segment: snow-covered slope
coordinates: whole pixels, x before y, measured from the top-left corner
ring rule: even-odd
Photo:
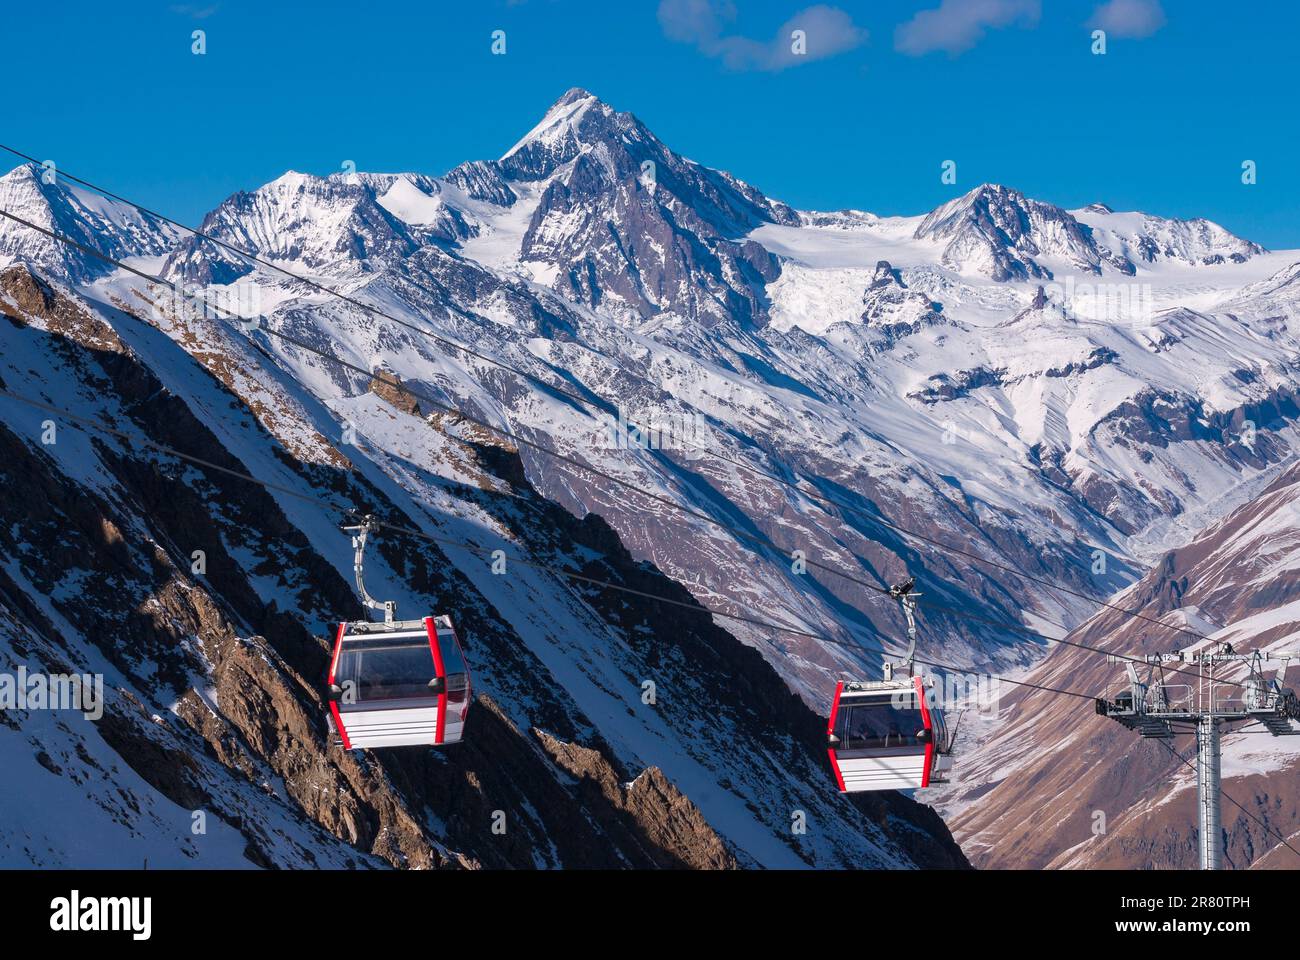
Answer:
[[[1243,263],[1266,252],[1261,246],[1235,236],[1217,224],[1201,218],[1186,220],[1157,217],[1139,212],[1114,212],[1103,204],[1094,204],[1070,213],[1090,232],[1092,243],[1105,257],[1121,259],[1129,273],[1141,265],[1169,261],[1192,265],[1217,265],[1225,263]]]
[[[1124,583],[1129,571],[1247,491],[1291,455],[1294,340],[1248,301],[1221,318],[1214,306],[1293,262],[1202,223],[1055,208],[1003,187],[980,187],[922,218],[880,218],[861,212],[799,215],[744,183],[675,155],[636,119],[575,88],[499,161],[465,163],[442,179],[413,174],[316,177],[294,173],[222,204],[203,224],[207,233],[340,290],[397,318],[398,324],[358,310],[199,239],[178,243],[163,268],[170,280],[247,291],[271,325],[369,370],[382,365],[423,391],[731,525],[752,525],[772,546],[756,559],[751,544],[525,448],[526,468],[545,494],[607,518],[635,550],[715,601],[877,647],[898,629],[893,615],[840,576],[792,574],[787,557],[796,548],[858,578],[880,583],[927,564],[948,580],[942,599],[994,619],[1018,616],[1027,603],[1034,618],[1069,626],[1087,611],[1077,600],[1030,590],[959,559],[923,551],[870,519],[874,514],[1098,597]],[[747,632],[814,704],[845,662],[846,650]],[[1029,653],[1005,634],[935,615],[932,626],[957,664],[1023,661]],[[356,390],[336,367],[264,339],[301,381],[323,398]],[[673,425],[665,450],[620,449],[609,437],[620,416],[635,423]],[[592,409],[420,335],[426,328],[594,402]],[[1144,236],[1161,239],[1153,257],[1128,257]],[[800,493],[759,474],[809,479]],[[108,280],[102,295],[132,298],[129,287]],[[1109,557],[1105,577],[1090,573],[1098,549]]]
[[[1132,273],[1132,264],[1125,259],[1104,259],[1089,233],[1075,218],[1054,205],[1026,198],[1017,191],[998,185],[984,185],[934,210],[915,228],[914,239],[938,241],[944,245],[939,262],[950,268],[973,271],[997,281],[1016,279],[1051,279],[1052,271],[1038,260],[1062,260],[1077,272],[1101,273],[1103,263],[1122,272]]]
[[[1285,282],[1295,275],[1296,251],[1268,253],[1209,224],[1116,214],[1086,213],[1091,222],[1122,220],[1108,236],[1173,236],[1155,259],[1117,268],[1070,215],[1053,207],[1050,215],[1006,188],[982,188],[934,212],[922,224],[861,214],[805,215],[801,227],[764,226],[752,235],[784,257],[782,277],[770,286],[772,326],[789,333],[803,331],[873,358],[872,379],[898,409],[896,424],[932,435],[944,424],[946,444],[927,445],[923,456],[966,484],[980,474],[1017,464],[1070,493],[1105,518],[1129,557],[1149,559],[1227,509],[1292,456],[1295,365],[1300,346],[1286,322],[1300,303]],[[1033,266],[994,270],[1005,282],[980,281],[991,256],[1014,258],[1029,243],[1039,258]],[[959,462],[952,454],[975,445],[996,458],[990,466]],[[989,225],[994,214],[1018,223],[1020,242]],[[967,244],[967,258],[954,260],[952,243]],[[940,249],[926,240],[952,238]]]
[[[671,612],[547,572],[539,563],[690,604],[686,591],[626,554],[614,533],[594,516],[580,521],[532,491],[514,453],[445,418],[425,418],[384,384],[324,403],[245,339],[215,337],[203,321],[170,315],[164,322],[71,293],[16,265],[0,274],[0,388],[89,420],[90,425],[0,394],[0,442],[6,465],[0,501],[0,663],[4,672],[102,674],[104,716],[19,708],[4,713],[5,810],[23,810],[0,825],[0,860],[9,865],[518,866],[959,866],[961,857],[934,814],[898,796],[852,803],[824,791],[819,720],[760,657],[693,610]],[[398,751],[353,755],[327,746],[321,690],[333,620],[362,614],[349,584],[351,548],[337,525],[351,506],[433,539],[383,537],[367,566],[367,583],[406,613],[452,612],[479,691],[466,742],[446,752]],[[524,562],[494,575],[490,553],[497,548]],[[151,444],[176,449],[210,466],[183,461]],[[199,813],[211,829],[187,833]],[[80,817],[78,831],[60,828],[68,815]],[[795,810],[811,826],[792,832]]]

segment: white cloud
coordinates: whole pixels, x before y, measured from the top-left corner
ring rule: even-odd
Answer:
[[[674,40],[681,42],[704,43],[716,40],[721,34],[724,22],[734,20],[736,13],[734,5],[727,0],[661,0],[658,10],[658,18],[665,35]]]
[[[1041,15],[1041,0],[942,0],[939,7],[919,12],[910,20],[900,25],[895,31],[895,49],[902,53],[917,56],[940,50],[954,56],[975,46],[989,28],[1002,28],[1013,24],[1035,26]]]
[[[1107,34],[1120,37],[1139,38],[1150,36],[1166,24],[1166,18],[1159,0],[1109,0],[1097,7],[1088,23],[1090,27],[1104,29]]]
[[[867,32],[854,24],[850,15],[838,8],[820,4],[799,11],[780,27],[771,41],[757,40],[737,34],[726,34],[726,28],[737,16],[732,0],[661,0],[658,10],[658,18],[665,35],[676,41],[694,44],[706,56],[720,58],[730,69],[773,71],[834,56],[859,46],[866,40]],[[793,32],[802,31],[805,38],[804,53],[796,53],[793,48]]]

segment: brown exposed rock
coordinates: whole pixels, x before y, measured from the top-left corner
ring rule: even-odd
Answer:
[[[369,390],[402,412],[418,417],[423,416],[419,403],[413,394],[401,388],[401,380],[396,374],[383,369],[375,370],[374,377],[370,382]]]
[[[23,327],[34,320],[46,330],[95,349],[118,351],[125,349],[116,334],[109,325],[53,288],[48,282],[32,273],[25,264],[14,264],[0,273],[0,313],[16,325]]]
[[[534,735],[557,764],[579,780],[581,790],[597,790],[625,822],[619,827],[640,832],[654,847],[674,855],[679,865],[705,869],[730,869],[736,866],[735,859],[692,802],[677,790],[656,766],[648,768],[631,783],[622,783],[613,768],[598,751],[561,741],[543,731],[534,730]]]

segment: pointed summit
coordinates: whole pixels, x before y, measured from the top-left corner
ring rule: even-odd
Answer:
[[[40,168],[35,162],[23,162],[2,176],[0,176],[0,183],[13,183],[34,181],[39,178]]]
[[[930,212],[915,231],[914,238],[942,241],[946,244],[940,262],[957,270],[972,270],[997,281],[1040,279],[1052,280],[1053,272],[1042,260],[1052,258],[1076,271],[1099,274],[1104,255],[1095,245],[1088,231],[1069,213],[1054,205],[1025,197],[1020,191],[997,184],[985,183]]]
[[[574,86],[568,89],[556,102],[548,112],[548,114],[560,108],[585,100],[596,100],[596,96],[583,88]]]
[[[35,162],[23,162],[0,177],[0,191],[6,202],[3,208],[27,219],[33,219],[26,214],[35,213],[48,214],[52,206],[63,202],[61,196],[65,191],[57,176],[57,171],[52,168],[47,170]],[[40,224],[49,227],[52,221]]]
[[[176,240],[175,229],[129,205],[87,191],[60,178],[54,168],[47,169],[37,163],[24,163],[0,178],[0,208],[32,224],[57,233],[119,259],[163,254]],[[19,260],[38,266],[55,279],[84,282],[111,271],[112,267],[100,258],[78,250],[9,219],[0,219],[0,265]]]
[[[1027,200],[1019,191],[998,184],[983,183],[959,197],[941,205],[928,214],[915,232],[916,238],[949,236],[967,223],[991,213],[1009,213],[1022,209]]]
[[[550,266],[555,285],[564,295],[592,306],[601,304],[639,322],[663,312],[708,326],[728,319],[761,324],[767,307],[761,288],[780,271],[773,256],[759,244],[745,241],[746,235],[761,223],[798,224],[798,214],[729,174],[704,167],[672,151],[631,113],[617,111],[583,88],[571,88],[550,107],[541,121],[493,166],[469,183],[492,192],[520,183],[536,184],[537,200],[520,245],[520,260]],[[499,184],[480,183],[489,176]]]
[[[503,155],[499,162],[509,175],[522,180],[541,179],[551,174],[556,168],[573,159],[587,147],[603,140],[615,140],[622,129],[641,125],[629,114],[620,114],[584,89],[575,87],[565,92],[546,112],[540,122]]]

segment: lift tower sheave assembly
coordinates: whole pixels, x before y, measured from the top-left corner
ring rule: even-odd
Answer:
[[[1215,870],[1222,868],[1221,773],[1221,737],[1223,730],[1237,724],[1259,723],[1274,736],[1300,735],[1300,704],[1294,691],[1284,686],[1286,670],[1295,653],[1274,654],[1266,657],[1259,652],[1237,653],[1226,642],[1207,651],[1107,656],[1108,662],[1124,662],[1130,687],[1111,700],[1100,698],[1095,701],[1097,713],[1115,720],[1144,738],[1170,740],[1178,733],[1195,733],[1197,746],[1196,771],[1200,869]],[[1165,683],[1164,664],[1189,663],[1196,666],[1195,682],[1173,684]],[[1221,678],[1226,666],[1245,663],[1248,675],[1244,683]],[[1264,661],[1281,663],[1272,678],[1264,676]],[[1140,663],[1148,665],[1148,678],[1142,681],[1136,666]]]

